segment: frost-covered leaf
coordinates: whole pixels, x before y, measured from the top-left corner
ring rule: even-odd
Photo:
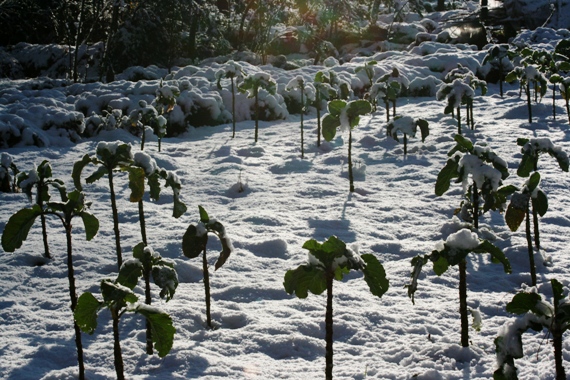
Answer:
[[[506,307],[507,312],[519,315],[524,314],[528,312],[532,312],[539,316],[544,315],[540,308],[537,308],[537,303],[543,300],[539,294],[535,293],[520,292],[513,297],[512,301],[507,304]]]
[[[167,265],[155,265],[152,269],[152,276],[155,284],[161,289],[160,294],[160,298],[165,298],[167,302],[172,299],[175,293],[177,287],[179,283],[177,274],[176,270],[172,267]]]
[[[448,159],[446,164],[444,167],[438,174],[435,187],[435,194],[439,196],[443,195],[449,188],[453,178],[457,178],[459,176],[458,169],[459,168],[458,163],[455,159],[451,158],[452,159]]]
[[[132,290],[138,283],[139,279],[142,275],[143,265],[139,259],[135,260],[130,260],[124,261],[120,268],[117,280],[118,283]],[[143,243],[141,243],[136,246],[139,246]],[[134,252],[137,247],[132,251]]]
[[[204,250],[207,244],[208,236],[206,231],[199,231],[195,225],[191,224],[187,229],[183,236],[182,247],[183,253],[186,257],[191,258],[195,258],[199,256]]]

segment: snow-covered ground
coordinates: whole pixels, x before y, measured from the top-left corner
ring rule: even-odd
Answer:
[[[396,67],[413,83],[425,83],[433,92],[429,97],[399,97],[397,114],[428,120],[430,133],[423,144],[418,136],[408,139],[408,157],[403,156],[403,145],[386,136],[386,117],[384,108],[364,117],[353,131],[353,156],[356,191],[350,194],[347,176],[347,133],[338,133],[335,139],[316,147],[316,109],[305,115],[305,159],[300,158],[300,116],[282,110],[286,84],[298,74],[311,80],[318,70],[334,70],[357,92],[366,78],[354,71],[372,58],[355,58],[351,63],[334,67],[308,66],[289,72],[267,66],[259,68],[241,63],[248,73],[267,72],[278,82],[279,92],[270,102],[286,118],[260,122],[259,141],[254,143],[254,122],[249,119],[250,99],[239,97],[237,135],[231,139],[231,121],[218,126],[194,128],[179,137],[163,139],[161,153],[152,137],[144,148],[162,168],[174,172],[182,182],[181,197],[189,209],[180,219],[172,218],[172,190],[164,189],[158,202],[144,201],[149,245],[164,257],[174,261],[180,283],[171,302],[161,301],[155,287],[153,304],[172,315],[176,331],[173,348],[165,358],[146,355],[143,319],[127,313],[121,320],[120,333],[126,376],[131,379],[315,379],[324,377],[325,295],[299,299],[284,292],[284,273],[307,261],[307,251],[301,248],[308,239],[323,241],[334,234],[361,253],[372,253],[384,264],[391,287],[381,299],[374,297],[359,274],[352,273],[334,286],[334,378],[342,379],[489,379],[497,368],[494,341],[502,327],[516,318],[505,311],[505,305],[530,282],[526,240],[523,229],[510,233],[502,215],[493,211],[482,216],[479,229],[504,251],[512,266],[512,274],[505,274],[502,265],[492,264],[488,256],[470,255],[467,274],[469,307],[483,319],[480,331],[470,330],[470,348],[459,346],[458,273],[455,266],[439,277],[428,263],[420,276],[414,306],[406,294],[414,256],[430,253],[458,227],[453,215],[462,200],[462,185],[454,183],[444,196],[434,195],[436,177],[447,161],[447,152],[455,145],[456,121],[444,113],[445,102],[435,100],[435,87],[458,62],[476,71],[485,54],[464,45],[455,47],[431,42],[407,52],[378,53],[377,78]],[[78,373],[67,277],[65,233],[57,219],[49,219],[49,241],[54,260],[37,267],[43,251],[39,219],[21,248],[14,253],[0,252],[0,377],[7,379],[75,379]],[[140,148],[140,140],[123,129],[106,130],[88,139],[78,139],[72,132],[44,131],[46,114],[56,122],[82,119],[77,108],[97,111],[110,103],[131,112],[143,99],[150,104],[160,83],[151,81],[61,86],[56,82],[37,90],[38,81],[1,82],[0,121],[28,134],[18,146],[4,149],[19,169],[25,172],[49,159],[54,177],[62,179],[71,190],[73,164],[87,154],[94,155],[99,141],[132,143],[134,153]],[[521,187],[526,181],[515,174],[522,156],[516,138],[548,138],[565,152],[570,152],[569,124],[561,98],[557,99],[557,120],[552,117],[551,89],[539,104],[533,104],[533,123],[528,123],[525,99],[519,97],[519,84],[505,84],[505,96],[500,98],[498,85],[490,84],[487,96],[475,96],[475,130],[463,127],[464,136],[475,142],[485,143],[507,162],[511,176],[503,182]],[[539,161],[542,188],[549,198],[549,210],[540,220],[542,248],[536,255],[539,293],[551,297],[550,279],[559,279],[567,293],[570,282],[570,196],[570,177],[547,155]],[[73,253],[78,295],[88,290],[99,296],[100,280],[116,277],[116,260],[109,192],[105,180],[83,185],[93,213],[100,221],[99,234],[88,242],[79,220],[73,224]],[[211,269],[213,331],[205,328],[205,303],[200,260],[183,257],[181,243],[188,225],[199,221],[198,204],[224,225],[235,249],[225,265],[215,272]],[[112,327],[109,312],[102,312],[94,335],[83,334],[87,379],[114,379]],[[525,358],[515,361],[521,379],[554,379],[553,348],[545,332],[524,334]],[[127,174],[115,175],[123,256],[129,259],[133,247],[141,241],[137,204],[129,202]],[[182,89],[198,88],[204,95],[215,87],[216,72],[225,65],[213,64],[207,67],[181,69],[168,77]],[[10,215],[30,204],[23,193],[0,193],[0,228],[3,232]],[[188,94],[184,99],[203,100],[215,116],[228,115],[230,94],[225,89],[215,98]],[[550,47],[565,31],[541,30],[550,38],[541,38],[538,32],[527,39]],[[208,247],[212,261],[222,246],[212,235]],[[35,131],[46,145],[42,148],[28,145]],[[563,342],[564,363],[570,363],[570,342]],[[135,289],[142,298],[142,286]]]

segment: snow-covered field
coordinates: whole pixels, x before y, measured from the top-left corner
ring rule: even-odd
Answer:
[[[172,218],[172,191],[166,188],[157,203],[144,198],[149,246],[175,263],[180,283],[173,299],[166,304],[154,290],[153,303],[171,315],[177,330],[171,352],[164,358],[146,355],[144,325],[140,316],[124,315],[120,329],[126,376],[131,379],[315,379],[324,377],[325,295],[299,299],[284,292],[284,272],[308,261],[303,243],[312,238],[322,242],[334,234],[363,253],[373,253],[385,267],[391,287],[380,300],[372,295],[360,274],[352,273],[334,287],[334,377],[340,379],[489,379],[497,367],[494,340],[503,326],[516,318],[505,311],[505,306],[530,280],[525,230],[510,232],[501,214],[493,211],[482,216],[479,229],[505,252],[512,265],[512,275],[505,274],[502,265],[492,264],[488,256],[470,255],[468,263],[468,306],[483,318],[480,331],[470,329],[470,348],[461,348],[459,330],[458,272],[455,266],[439,277],[434,274],[431,263],[424,267],[413,306],[407,294],[412,257],[429,253],[458,226],[453,216],[462,199],[462,185],[454,183],[444,196],[434,195],[435,180],[454,144],[457,122],[443,112],[446,103],[431,97],[399,97],[397,114],[428,120],[430,133],[423,144],[418,136],[408,139],[408,157],[403,156],[403,145],[386,136],[386,117],[384,108],[364,117],[353,131],[353,156],[356,192],[350,193],[347,175],[347,133],[339,133],[333,141],[316,146],[317,112],[312,108],[305,117],[305,159],[300,158],[300,115],[283,112],[284,120],[260,121],[259,142],[253,143],[254,122],[243,115],[232,140],[230,122],[218,126],[195,128],[177,138],[164,138],[161,153],[152,138],[144,148],[162,168],[175,172],[182,182],[181,197],[189,209],[180,219]],[[67,276],[65,233],[57,219],[49,219],[49,241],[54,260],[37,267],[43,251],[39,219],[20,250],[0,254],[0,377],[6,379],[74,379],[78,373]],[[525,99],[519,97],[519,84],[505,85],[505,96],[500,98],[498,85],[490,84],[487,96],[475,96],[475,130],[463,127],[464,137],[487,145],[508,163],[510,175],[503,183],[521,187],[525,180],[515,174],[522,155],[516,138],[548,138],[565,152],[570,152],[570,129],[561,98],[557,100],[557,120],[552,117],[551,89],[539,104],[533,104],[533,123],[528,123]],[[34,119],[34,110],[58,120],[73,117],[77,103],[95,110],[108,101],[107,93],[125,95],[113,104],[134,108],[140,99],[152,100],[159,81],[132,83],[124,81],[109,85],[91,84],[37,90],[25,82],[1,82],[0,122],[18,115],[26,127],[41,129],[41,120]],[[549,200],[549,210],[540,220],[542,248],[536,255],[539,293],[551,297],[550,279],[557,278],[568,292],[570,268],[570,178],[550,156],[544,156],[539,162],[541,185]],[[73,226],[73,253],[78,295],[88,290],[99,296],[100,280],[116,277],[116,260],[109,191],[105,181],[83,185],[93,213],[100,221],[99,234],[88,242],[79,220]],[[42,148],[26,145],[3,149],[23,172],[49,159],[55,177],[64,180],[70,191],[72,166],[86,154],[94,154],[99,141],[131,143],[136,153],[141,140],[121,128],[72,143],[51,131],[42,136],[47,146]],[[183,257],[181,245],[187,226],[199,220],[198,204],[223,223],[235,249],[226,264],[216,272],[211,269],[213,331],[206,328],[201,262]],[[427,43],[410,52],[379,53],[377,77],[396,67],[410,79],[436,86],[458,62],[476,71],[486,53],[469,48]],[[83,334],[87,379],[115,378],[110,313],[102,312],[94,335]],[[545,332],[524,334],[525,358],[515,361],[521,379],[554,379],[553,348]],[[123,256],[129,259],[133,247],[141,241],[137,204],[130,202],[126,173],[115,176]],[[3,232],[10,215],[30,204],[23,193],[0,193],[0,228]],[[307,66],[289,73],[269,66],[258,68],[242,63],[247,70],[268,72],[283,87],[298,74],[309,79],[325,67]],[[215,87],[215,72],[224,65],[189,70],[187,81],[202,89]],[[355,58],[351,63],[329,68],[350,79],[353,89],[358,90],[361,78],[353,70],[371,59]],[[212,261],[221,245],[211,236],[208,247]],[[249,109],[250,101],[243,94],[237,110]],[[564,342],[564,363],[570,362],[570,343]],[[534,42],[551,42],[555,32],[544,30],[549,37]],[[227,91],[220,94],[229,112]],[[135,290],[143,298],[142,286]]]

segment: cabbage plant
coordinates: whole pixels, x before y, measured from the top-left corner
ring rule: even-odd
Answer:
[[[320,146],[321,142],[321,114],[323,103],[324,101],[328,101],[337,97],[338,95],[337,90],[333,86],[336,77],[335,76],[334,72],[327,72],[319,71],[315,76],[314,80],[313,85],[315,89],[315,95],[314,104],[316,109],[317,117],[317,146]]]
[[[206,323],[209,328],[213,328],[210,309],[211,308],[210,287],[207,252],[208,234],[212,233],[218,237],[223,247],[215,264],[215,270],[219,269],[227,260],[234,249],[230,239],[227,235],[224,226],[214,218],[210,218],[203,206],[199,206],[200,221],[196,224],[189,225],[183,237],[182,246],[183,254],[187,257],[192,259],[202,255],[202,263],[204,279],[206,306]]]
[[[75,190],[62,196],[62,202],[47,202],[43,210],[38,204],[34,204],[31,208],[25,208],[18,211],[9,218],[2,235],[2,247],[5,252],[13,252],[20,247],[27,236],[36,218],[42,215],[52,215],[61,221],[65,230],[67,245],[67,264],[69,288],[71,307],[72,312],[75,312],[77,305],[77,300],[72,250],[72,223],[75,217],[81,218],[85,231],[87,240],[91,240],[97,233],[99,228],[99,223],[97,218],[87,211],[91,203],[85,201],[85,197],[83,193],[77,190]],[[84,380],[85,376],[81,331],[77,323],[74,322],[75,338],[78,359],[79,373],[79,379]]]
[[[547,88],[547,81],[544,75],[539,70],[537,66],[532,64],[525,66],[520,66],[508,73],[505,80],[510,83],[518,80],[521,86],[524,90],[527,97],[528,120],[530,124],[532,121],[531,83],[533,85],[535,102],[537,102],[539,93],[541,98],[546,94]]]
[[[259,114],[259,100],[260,90],[265,90],[272,95],[276,94],[276,83],[269,74],[263,72],[259,72],[252,75],[247,76],[239,87],[239,91],[247,93],[249,98],[254,98],[255,131],[254,140],[256,143],[258,140],[258,125],[260,115]]]
[[[354,100],[347,103],[343,100],[333,100],[328,103],[328,109],[329,113],[323,118],[323,128],[322,132],[325,140],[330,141],[335,137],[338,127],[349,132],[348,147],[348,171],[350,186],[350,193],[355,191],[354,185],[352,161],[352,129],[358,125],[360,120],[360,116],[370,113],[372,109],[370,102],[366,100]]]
[[[394,120],[388,123],[387,130],[387,135],[391,137],[395,140],[399,142],[398,136],[398,132],[401,132],[403,135],[404,151],[404,156],[408,155],[407,154],[407,142],[408,136],[415,137],[418,127],[420,128],[422,142],[424,142],[426,137],[429,135],[429,123],[424,119],[419,118],[415,119],[409,116],[399,116],[394,118]]]
[[[311,83],[306,83],[302,76],[296,76],[287,84],[286,89],[289,91],[293,91],[298,90],[300,95],[301,113],[301,158],[304,158],[304,113],[306,112],[308,104],[315,101],[315,89]]]
[[[10,193],[14,193],[18,191],[17,182],[17,176],[19,172],[18,168],[14,163],[11,155],[3,152],[0,157],[0,191]]]
[[[52,169],[50,164],[47,160],[43,160],[39,166],[27,172],[22,172],[18,174],[17,181],[18,185],[28,197],[29,201],[38,205],[40,209],[45,210],[46,204],[50,200],[51,196],[49,192],[49,187],[51,186],[58,190],[62,200],[66,197],[66,187],[61,179],[52,178]],[[42,231],[42,235],[44,247],[44,258],[52,259],[47,238],[46,216],[43,212],[40,216]],[[32,192],[34,187],[36,188],[35,200]]]
[[[244,75],[242,67],[238,64],[232,60],[231,60],[226,63],[225,68],[221,69],[216,72],[217,86],[218,90],[222,90],[221,81],[224,78],[230,79],[230,89],[232,96],[232,138],[235,138],[236,125],[235,102],[235,88],[243,79]]]
[[[383,266],[373,254],[358,255],[356,251],[350,248],[341,240],[335,236],[331,236],[325,242],[320,243],[313,239],[304,242],[303,248],[309,250],[309,259],[307,264],[301,265],[297,268],[286,272],[284,279],[284,286],[287,294],[294,294],[299,298],[303,299],[307,297],[309,292],[319,296],[326,290],[327,300],[325,320],[326,362],[325,370],[326,380],[332,379],[333,361],[333,280],[341,281],[351,270],[362,272],[372,294],[381,298],[390,286]]]
[[[570,301],[564,297],[563,285],[553,278],[550,282],[552,288],[553,302],[549,303],[538,294],[535,288],[517,293],[506,306],[506,311],[520,316],[515,320],[502,326],[497,337],[494,342],[495,343],[498,368],[493,375],[494,380],[518,380],[517,371],[514,360],[524,358],[522,334],[529,330],[540,332],[546,329],[552,340],[554,352],[556,380],[567,380],[563,362],[563,335],[570,327]]]
[[[493,263],[502,263],[505,273],[511,273],[511,267],[509,261],[501,250],[487,240],[480,239],[477,234],[466,228],[464,228],[448,236],[445,242],[439,242],[431,254],[425,255],[419,255],[412,259],[411,263],[413,267],[410,284],[406,285],[408,291],[408,295],[413,303],[415,303],[414,297],[418,286],[417,282],[423,267],[430,260],[433,264],[434,272],[439,276],[446,272],[450,266],[457,266],[459,270],[459,306],[461,326],[461,343],[462,347],[469,347],[469,324],[468,320],[469,309],[467,303],[467,258],[470,253],[474,253],[481,254],[486,253],[490,254]],[[475,315],[474,311],[470,312]]]
[[[138,297],[133,291],[143,271],[141,263],[137,260],[126,260],[122,266],[116,280],[106,279],[102,280],[100,285],[102,301],[98,300],[91,292],[85,292],[79,297],[74,314],[76,324],[86,333],[93,334],[97,326],[97,319],[99,312],[103,309],[108,309],[111,315],[114,343],[113,347],[114,363],[117,379],[125,380],[124,365],[120,341],[119,321],[124,314],[128,312],[143,316],[153,331],[152,342],[160,357],[166,356],[172,348],[175,331],[171,317],[160,309],[138,302]]]
[[[76,188],[81,191],[83,188],[81,181],[81,175],[84,168],[89,164],[98,165],[97,170],[92,174],[86,178],[86,183],[90,184],[107,175],[109,187],[114,230],[118,269],[120,269],[122,262],[122,251],[120,241],[120,236],[118,214],[116,202],[116,196],[114,188],[114,173],[120,171],[129,166],[133,163],[133,155],[131,151],[131,145],[117,141],[112,143],[104,142],[100,142],[97,146],[95,156],[84,155],[82,159],[74,164],[72,174],[73,181]]]

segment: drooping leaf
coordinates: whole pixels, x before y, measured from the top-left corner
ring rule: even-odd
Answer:
[[[326,141],[332,141],[336,134],[337,128],[341,125],[339,117],[334,117],[331,113],[325,115],[322,121],[322,135]]]
[[[92,214],[84,211],[80,213],[80,215],[82,219],[86,234],[86,240],[89,241],[93,239],[97,234],[99,229],[99,222],[97,218]]]
[[[97,169],[93,174],[86,178],[86,183],[90,184],[95,182],[103,177],[108,174],[108,171],[106,167],[102,166],[101,166],[97,168]]]
[[[532,198],[532,205],[533,207],[537,212],[540,216],[544,216],[546,213],[548,209],[548,200],[546,195],[543,191],[539,189],[537,193],[535,198]]]
[[[18,211],[10,217],[4,229],[2,236],[2,246],[5,252],[12,252],[21,247],[24,240],[26,240],[28,234],[36,218],[43,212],[38,205],[34,205],[30,208],[25,208]]]
[[[139,299],[131,289],[125,286],[110,280],[102,280],[101,283],[101,293],[103,297],[105,303],[109,307],[114,307],[118,309],[124,307],[128,301],[130,303],[134,303]]]
[[[504,269],[505,273],[511,273],[512,269],[509,261],[502,250],[498,247],[491,243],[487,240],[483,240],[479,246],[475,250],[475,252],[479,253],[483,252],[491,254],[491,258],[494,263],[499,263],[503,264]]]
[[[225,227],[221,223],[216,221],[215,223],[209,222],[206,226],[209,232],[214,232],[218,237],[220,241],[222,246],[222,250],[219,255],[219,257],[215,264],[215,270],[219,269],[227,260],[231,254],[233,250],[233,246],[232,246],[230,241],[225,232]]]
[[[555,279],[551,279],[551,284],[553,292],[553,297],[554,305],[557,306],[560,304],[564,297],[563,290],[563,286],[560,282]]]
[[[136,311],[136,313],[143,315],[150,324],[152,333],[152,340],[154,344],[154,347],[157,351],[160,358],[164,357],[169,353],[172,347],[176,330],[173,325],[171,317],[166,313],[154,308],[150,308],[140,304]]]
[[[434,272],[439,276],[444,273],[446,272],[449,267],[449,263],[446,257],[442,255],[435,261],[434,260],[433,266]]]
[[[444,167],[438,174],[435,187],[435,194],[439,196],[443,195],[449,188],[453,178],[457,178],[459,176],[458,171],[459,166],[457,161],[452,158],[448,159],[446,164]]]
[[[417,121],[417,125],[418,125],[420,129],[422,142],[425,142],[425,140],[429,135],[429,123],[424,119],[418,119]]]
[[[72,173],[72,177],[75,188],[81,191],[82,189],[81,178],[81,174],[83,170],[88,164],[92,162],[92,160],[88,154],[85,154],[81,160],[76,162],[73,167]]]
[[[531,195],[527,194],[516,193],[511,197],[511,201],[508,206],[505,215],[505,220],[508,226],[511,231],[516,231],[524,220],[528,209],[528,203]]]
[[[292,295],[294,292],[297,297],[302,299],[308,297],[308,291],[317,295],[322,294],[326,289],[326,280],[324,271],[314,266],[306,265],[301,265],[296,269],[287,271],[284,278],[284,286],[287,293]]]
[[[386,276],[384,268],[378,259],[372,254],[362,254],[361,257],[367,265],[362,270],[364,274],[364,279],[368,285],[372,294],[380,298],[382,297],[389,287],[389,282]]]
[[[99,301],[89,292],[85,292],[78,298],[76,308],[74,312],[74,318],[80,330],[89,334],[93,334],[97,326],[97,315],[99,311],[102,307],[103,303]]]

